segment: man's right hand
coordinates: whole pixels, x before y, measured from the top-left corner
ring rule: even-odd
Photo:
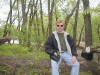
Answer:
[[[60,56],[60,52],[54,52],[55,57],[56,56]]]
[[[54,52],[54,55],[57,56],[58,56],[57,52]]]

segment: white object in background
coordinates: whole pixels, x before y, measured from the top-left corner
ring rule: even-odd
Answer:
[[[90,53],[90,47],[86,47],[86,52],[89,53]]]

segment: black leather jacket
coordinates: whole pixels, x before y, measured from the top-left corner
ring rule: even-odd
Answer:
[[[51,59],[58,61],[59,59],[59,57],[55,56],[54,53],[55,52],[59,51],[57,42],[55,38],[54,34],[51,34],[51,36],[49,36],[44,46],[45,48],[46,53],[48,53],[49,54]],[[69,35],[67,35],[67,39],[71,49],[72,56],[77,56],[77,52],[75,44],[71,36]]]

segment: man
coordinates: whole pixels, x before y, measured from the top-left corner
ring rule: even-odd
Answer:
[[[73,40],[70,35],[66,32],[64,30],[64,22],[60,20],[56,22],[56,31],[53,32],[48,38],[48,39],[45,44],[45,50],[50,56],[51,60],[52,74],[53,75],[59,75],[59,64],[61,63],[62,59],[70,66],[72,67],[70,75],[78,75],[79,73],[79,62],[77,60],[77,54],[76,47]]]

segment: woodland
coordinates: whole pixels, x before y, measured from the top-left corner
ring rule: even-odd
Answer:
[[[1,8],[6,5],[6,9],[3,10],[5,10],[9,9],[8,13],[7,14],[6,20],[0,18],[0,75],[51,75],[51,67],[49,55],[46,54],[44,49],[44,45],[49,35],[53,34],[52,33],[55,29],[55,25],[57,20],[63,20],[65,24],[65,28],[64,30],[70,34],[73,38],[77,47],[78,57],[77,57],[80,63],[80,71],[79,75],[100,75],[100,1],[98,0],[88,0],[1,0],[0,4],[0,8]],[[60,75],[69,75],[70,71],[71,68],[63,61],[60,66],[59,73],[60,71]],[[89,47],[92,54],[91,59],[88,59],[84,57],[89,57],[89,53],[83,57],[82,58],[82,53],[85,53],[86,47]],[[96,2],[94,1],[98,1],[94,8],[92,5]]]

